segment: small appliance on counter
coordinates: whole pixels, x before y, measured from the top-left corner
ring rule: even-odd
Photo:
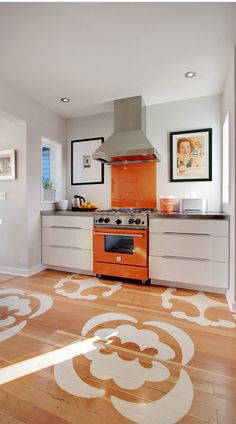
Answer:
[[[71,207],[72,211],[78,211],[80,210],[82,206],[85,201],[84,197],[77,195],[75,195],[72,200],[72,204]]]
[[[208,210],[208,199],[206,198],[183,198],[185,199],[181,199],[181,208],[180,206],[181,212],[190,213],[198,213],[196,212],[202,213],[206,213]]]
[[[176,211],[177,204],[178,206],[178,201],[174,196],[170,195],[162,195],[160,198],[160,212],[163,213],[172,213],[175,209]]]

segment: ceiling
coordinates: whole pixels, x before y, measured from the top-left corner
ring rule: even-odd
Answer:
[[[1,55],[0,80],[11,86],[47,108],[66,118],[87,115],[111,110],[114,99],[138,95],[142,95],[147,105],[222,93],[226,73],[233,56],[233,47],[236,43],[236,3],[122,3],[0,3],[0,47]],[[191,70],[197,72],[197,78],[185,79],[184,74]],[[70,97],[70,103],[64,104],[60,101],[60,97]]]

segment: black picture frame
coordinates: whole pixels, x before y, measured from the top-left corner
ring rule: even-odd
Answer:
[[[183,182],[206,181],[212,181],[212,128],[201,129],[187,130],[175,132],[170,132],[170,182]]]
[[[16,178],[16,151],[13,149],[8,149],[6,150],[1,150],[0,153],[0,181],[3,180],[15,180]]]
[[[104,137],[96,137],[94,138],[90,138],[75,140],[71,140],[71,185],[81,185],[100,184],[104,184],[104,164],[102,164],[97,161],[92,159],[92,154],[104,141]]]

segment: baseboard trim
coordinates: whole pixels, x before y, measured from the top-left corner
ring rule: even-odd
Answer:
[[[91,271],[73,268],[62,267],[58,266],[53,266],[47,265],[45,268],[47,269],[59,271],[71,273],[75,274],[79,274],[91,276],[95,276],[96,275],[95,273]]]
[[[46,266],[45,266],[41,264],[27,269],[25,269],[12,267],[8,267],[0,266],[0,273],[5,274],[14,275],[18,276],[29,277],[46,269]]]
[[[226,295],[226,293],[227,289],[215,287],[206,286],[195,284],[179,283],[179,282],[163,280],[151,279],[151,284],[161,286],[165,286],[177,288],[181,288],[191,290],[195,290],[200,291]]]
[[[231,312],[236,313],[236,302],[233,301],[231,294],[229,291],[227,291],[226,296],[227,301]]]

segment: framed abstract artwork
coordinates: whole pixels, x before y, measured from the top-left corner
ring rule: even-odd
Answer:
[[[104,141],[103,136],[98,138],[94,138],[75,140],[71,141],[71,185],[77,185],[100,184],[104,184],[104,164],[102,164],[97,161],[92,159],[92,154]]]

